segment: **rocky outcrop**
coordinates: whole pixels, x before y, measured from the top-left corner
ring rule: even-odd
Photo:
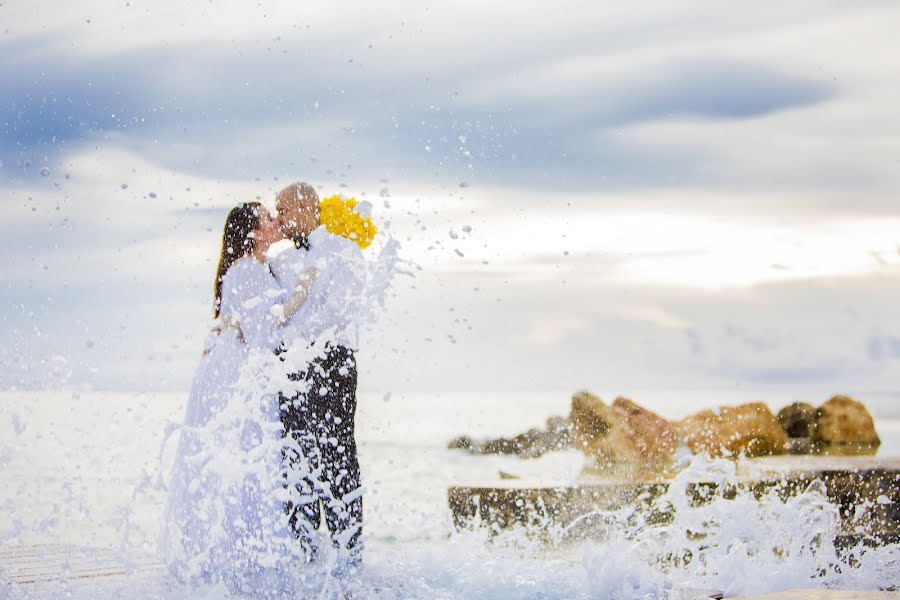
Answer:
[[[596,469],[602,472],[616,471],[626,466],[642,472],[650,472],[663,470],[670,465],[678,444],[678,438],[671,424],[665,419],[625,398],[617,398],[611,406],[606,405],[601,399],[585,391],[573,395],[569,420],[572,426],[572,436],[575,447],[594,460]]]
[[[670,466],[678,446],[684,443],[694,454],[759,456],[784,453],[787,437],[779,422],[764,403],[755,403],[704,411],[678,422],[673,423],[625,398],[617,398],[610,407],[599,398],[587,392],[579,392],[573,396],[570,416],[574,446],[595,461],[594,469],[603,472],[620,471],[623,465],[632,465],[637,472],[660,472]]]
[[[575,447],[590,459],[588,471],[600,474],[636,476],[665,473],[671,465],[677,448],[682,445],[695,454],[756,457],[790,452],[796,454],[874,454],[880,442],[871,416],[862,404],[846,396],[836,396],[817,409],[806,403],[794,403],[779,411],[777,418],[762,402],[706,410],[676,422],[671,422],[626,398],[618,397],[610,406],[586,390],[573,395],[569,417],[550,417],[544,429],[533,428],[514,437],[477,440],[462,435],[449,443],[450,449],[464,449],[473,454],[508,454],[528,458],[535,458],[552,451]]]
[[[696,454],[704,453],[713,456],[733,455],[760,456],[784,453],[787,442],[787,435],[778,420],[765,403],[757,402],[732,407],[724,406],[714,410],[705,410],[676,423],[676,430],[692,452]]]
[[[483,440],[474,440],[468,436],[461,436],[451,441],[447,446],[451,449],[463,449],[474,455],[493,454],[506,454],[515,455],[525,458],[537,458],[549,452],[568,448],[572,445],[569,420],[564,417],[554,416],[547,419],[545,429],[532,428],[525,432],[510,438],[501,437]]]
[[[839,395],[832,398],[820,407],[816,412],[812,438],[815,443],[835,445],[846,444],[858,444],[876,446],[880,446],[880,439],[875,429],[873,419],[863,404],[847,396]]]
[[[809,404],[800,402],[796,402],[781,409],[778,413],[777,417],[786,433],[789,438],[811,438],[815,427],[816,415],[816,408]]]

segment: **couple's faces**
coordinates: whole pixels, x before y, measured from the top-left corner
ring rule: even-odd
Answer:
[[[254,239],[257,246],[264,250],[274,243],[284,238],[278,219],[274,217],[265,209],[261,209],[259,216],[259,223],[256,230],[254,230]]]
[[[281,228],[285,235],[294,238],[308,235],[319,226],[319,218],[317,202],[304,199],[297,201],[293,201],[279,202],[277,207],[278,211],[278,218]]]

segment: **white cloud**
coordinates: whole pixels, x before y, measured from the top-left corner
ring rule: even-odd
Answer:
[[[544,313],[530,318],[530,325],[524,338],[529,342],[538,346],[553,346],[565,340],[569,334],[584,329],[589,322],[583,318],[572,315],[553,313]]]
[[[614,306],[605,308],[601,311],[609,316],[623,318],[648,323],[662,327],[677,330],[684,330],[692,326],[691,322],[671,313],[662,307],[658,306],[644,305],[636,305],[632,306]]]

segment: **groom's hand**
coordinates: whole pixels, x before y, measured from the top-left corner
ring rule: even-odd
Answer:
[[[316,267],[312,266],[306,269],[303,274],[299,276],[295,288],[295,292],[301,292],[305,295],[308,294],[316,278],[318,271]]]
[[[315,279],[317,275],[318,271],[315,266],[311,266],[306,269],[303,275],[301,275],[299,279],[301,282],[311,284]]]

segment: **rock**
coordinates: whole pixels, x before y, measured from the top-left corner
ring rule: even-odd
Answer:
[[[484,441],[477,444],[478,453],[485,454],[505,454],[522,455],[527,453],[526,449],[530,448],[534,442],[539,436],[541,431],[535,427],[525,432],[517,435],[511,438],[498,438]]]
[[[585,391],[573,395],[570,416],[573,441],[576,448],[595,460],[597,469],[602,472],[615,471],[625,467],[639,473],[651,472],[663,470],[671,464],[678,441],[676,433],[670,423],[661,417],[625,398],[617,398],[612,406],[608,406],[599,398]]]
[[[795,403],[782,409],[776,417],[764,403],[753,403],[704,411],[673,423],[625,398],[619,397],[610,405],[585,390],[573,395],[569,417],[549,417],[545,429],[533,428],[514,437],[474,440],[468,436],[460,436],[449,443],[449,448],[465,450],[472,454],[506,454],[533,459],[551,451],[575,447],[593,462],[587,466],[587,473],[633,477],[667,474],[679,446],[685,446],[694,454],[755,457],[787,453],[872,454],[880,443],[870,415],[862,404],[845,396],[834,397],[817,410],[808,404]]]
[[[703,453],[715,456],[744,454],[749,457],[785,453],[787,436],[779,421],[764,403],[750,403],[733,407],[723,406],[716,410],[706,410],[689,417],[677,423],[677,430],[691,451],[695,454]]]
[[[474,455],[493,454],[506,454],[515,455],[525,458],[537,458],[548,452],[569,448],[572,444],[568,418],[557,416],[553,416],[547,420],[545,429],[532,428],[525,432],[510,438],[496,438],[477,441],[467,436],[461,436],[452,440],[448,445],[448,449],[463,449]]]
[[[471,437],[466,435],[462,435],[455,438],[448,443],[448,449],[462,449],[469,450],[473,445],[473,441]]]
[[[816,412],[814,432],[812,436],[815,442],[826,444],[865,444],[873,446],[880,446],[880,439],[875,430],[872,417],[863,404],[847,396],[839,395],[832,398],[820,407]]]
[[[777,416],[778,419],[789,438],[810,438],[812,437],[816,419],[816,410],[812,405],[805,403],[797,402],[785,407],[780,410]]]

